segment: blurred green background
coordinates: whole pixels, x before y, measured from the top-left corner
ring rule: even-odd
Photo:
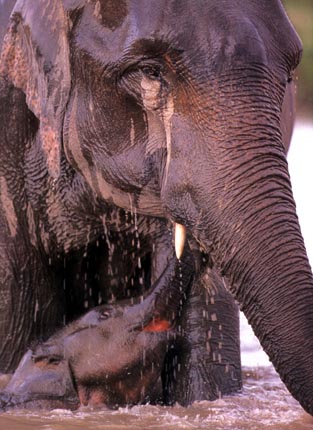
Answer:
[[[283,2],[288,14],[302,41],[303,45],[303,54],[302,59],[297,71],[297,111],[298,115],[304,116],[313,121],[313,0],[283,0]]]

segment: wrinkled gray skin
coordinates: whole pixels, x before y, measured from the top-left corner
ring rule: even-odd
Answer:
[[[16,2],[16,0],[0,0],[0,49],[2,48],[3,38],[7,30],[10,15],[14,6]]]
[[[75,409],[81,405],[99,406],[104,404],[109,407],[150,402],[165,402],[168,398],[168,387],[170,379],[165,376],[164,364],[167,356],[171,351],[171,360],[179,349],[183,358],[189,347],[183,339],[180,323],[181,319],[182,304],[185,300],[194,273],[193,260],[190,255],[180,262],[174,257],[160,278],[143,300],[136,304],[127,301],[110,305],[103,305],[95,308],[47,340],[26,353],[4,392],[0,393],[0,408],[4,410],[14,407],[54,408],[58,407]]]
[[[283,143],[287,146],[292,126],[292,75],[301,55],[301,44],[279,1],[186,0],[183,9],[179,0],[121,0],[117,9],[113,1],[54,0],[21,1],[17,3],[3,52],[1,67],[1,123],[6,125],[1,144],[3,155],[0,169],[2,194],[1,261],[0,266],[3,298],[1,311],[2,369],[12,367],[11,354],[15,347],[21,352],[29,340],[56,326],[73,309],[72,302],[63,309],[62,287],[64,278],[79,287],[77,280],[84,272],[82,255],[89,245],[100,261],[98,274],[116,258],[118,271],[124,267],[118,264],[118,246],[106,254],[96,253],[104,233],[116,238],[115,244],[127,244],[131,221],[116,206],[135,214],[135,236],[145,246],[134,252],[135,259],[149,256],[152,282],[168,263],[170,242],[165,232],[172,221],[185,225],[194,254],[201,253],[194,292],[204,284],[210,285],[207,303],[196,293],[189,303],[195,305],[185,323],[193,348],[181,378],[171,389],[175,390],[191,378],[192,382],[185,395],[191,401],[197,398],[216,398],[224,382],[229,387],[233,378],[228,370],[230,365],[238,370],[238,336],[231,337],[227,321],[238,321],[234,303],[223,297],[221,285],[226,285],[238,302],[288,389],[308,412],[313,413],[313,280],[297,219]],[[202,330],[203,315],[208,315],[207,324],[215,322],[222,335],[219,343],[215,331]],[[214,381],[202,391],[201,380]],[[220,303],[217,314],[211,310]],[[92,271],[87,268],[87,282]],[[222,349],[214,352],[215,343]]]

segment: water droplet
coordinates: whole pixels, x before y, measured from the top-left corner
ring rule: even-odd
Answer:
[[[35,324],[37,320],[37,314],[39,310],[39,303],[37,299],[36,300],[34,312],[34,319],[33,317]]]
[[[100,291],[98,294],[98,305],[101,305],[103,301],[102,295]]]

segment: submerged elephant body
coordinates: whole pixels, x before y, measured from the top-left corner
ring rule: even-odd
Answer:
[[[193,346],[184,363],[181,379],[172,383],[170,389],[179,394],[179,387],[187,387],[185,402],[218,397],[222,393],[240,389],[238,311],[225,286],[237,300],[285,384],[308,412],[313,413],[313,314],[313,280],[300,231],[290,184],[285,152],[290,137],[292,104],[292,76],[301,56],[301,44],[279,1],[185,1],[183,9],[179,0],[162,1],[124,0],[116,6],[114,1],[54,0],[17,0],[3,48],[0,68],[1,124],[5,124],[5,132],[0,136],[3,150],[0,166],[1,194],[1,289],[0,364],[3,371],[17,366],[12,360],[12,349],[22,354],[29,342],[61,324],[64,316],[71,318],[88,306],[107,299],[105,286],[109,285],[109,294],[117,296],[119,280],[123,280],[123,295],[135,295],[133,285],[152,284],[162,274],[172,255],[171,223],[185,235],[194,254],[199,256],[190,306],[186,312],[186,337]],[[206,301],[197,288],[208,284],[210,288]],[[15,309],[14,322],[9,308]]]
[[[174,258],[147,296],[137,304],[128,302],[98,306],[57,333],[45,342],[38,345],[26,353],[5,390],[0,396],[0,408],[5,409],[16,407],[33,407],[48,408],[63,407],[75,409],[81,405],[97,406],[102,405],[113,407],[143,403],[164,402],[168,383],[173,376],[164,368],[166,355],[173,349],[188,349],[187,345],[179,346],[182,333],[178,325],[181,320],[182,306],[188,292],[194,271],[191,257],[180,263]]]

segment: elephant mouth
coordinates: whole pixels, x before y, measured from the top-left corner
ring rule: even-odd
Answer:
[[[146,324],[142,330],[145,332],[164,332],[168,331],[172,328],[173,324],[169,321],[165,319],[159,318],[153,318],[147,325]]]

